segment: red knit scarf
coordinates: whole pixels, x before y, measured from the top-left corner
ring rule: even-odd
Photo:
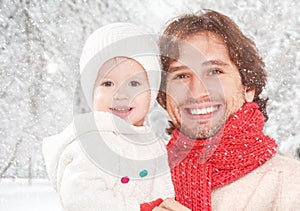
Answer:
[[[171,139],[167,147],[173,182],[177,201],[194,211],[211,210],[211,195],[212,189],[220,187],[229,183],[237,179],[250,172],[271,158],[276,152],[277,145],[273,139],[263,134],[264,120],[263,114],[259,111],[256,103],[246,103],[243,107],[236,112],[226,123],[223,129],[213,138],[206,140],[193,140],[186,137],[177,130],[173,131]]]

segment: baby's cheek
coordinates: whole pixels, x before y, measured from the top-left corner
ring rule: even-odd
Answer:
[[[107,111],[105,112],[109,111],[109,105],[111,105],[111,104],[110,100],[111,102],[110,96],[106,96],[106,94],[101,93],[103,92],[96,91],[94,94],[93,105],[94,111]]]

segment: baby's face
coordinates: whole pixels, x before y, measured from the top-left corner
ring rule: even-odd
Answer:
[[[143,125],[144,119],[148,112],[150,103],[150,89],[148,79],[144,68],[135,60],[127,58],[117,57],[118,58],[113,58],[104,63],[100,69],[95,85],[94,92],[94,98],[93,102],[95,111],[109,112],[114,114],[134,125],[139,126]]]

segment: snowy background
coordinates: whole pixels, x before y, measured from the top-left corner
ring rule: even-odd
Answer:
[[[55,204],[57,199],[47,180],[47,176],[41,151],[41,146],[43,137],[58,133],[71,121],[74,111],[84,111],[82,99],[78,97],[79,59],[83,45],[87,36],[102,25],[118,21],[127,21],[148,26],[156,33],[160,33],[167,21],[172,18],[183,13],[196,11],[202,8],[214,9],[227,15],[237,22],[244,33],[255,41],[260,52],[266,63],[269,75],[268,83],[264,95],[269,96],[269,120],[266,126],[266,133],[278,141],[280,153],[298,159],[300,140],[300,115],[299,110],[300,94],[300,16],[299,12],[300,2],[296,0],[238,0],[234,1],[226,0],[209,1],[205,0],[166,0],[162,1],[130,0],[100,0],[94,1],[78,0],[0,0],[0,156],[0,210],[29,210],[20,205],[29,199],[33,200],[31,208],[40,206],[34,201],[45,202],[56,207],[49,210],[59,209]],[[19,205],[13,202],[12,197],[19,197]]]

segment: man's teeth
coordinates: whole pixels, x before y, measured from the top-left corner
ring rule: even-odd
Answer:
[[[217,110],[219,108],[216,106],[212,107],[202,108],[201,109],[197,108],[193,109],[189,109],[191,114],[196,115],[202,115],[211,113]]]
[[[129,111],[130,110],[129,106],[128,108],[112,108],[112,110],[117,111]]]

